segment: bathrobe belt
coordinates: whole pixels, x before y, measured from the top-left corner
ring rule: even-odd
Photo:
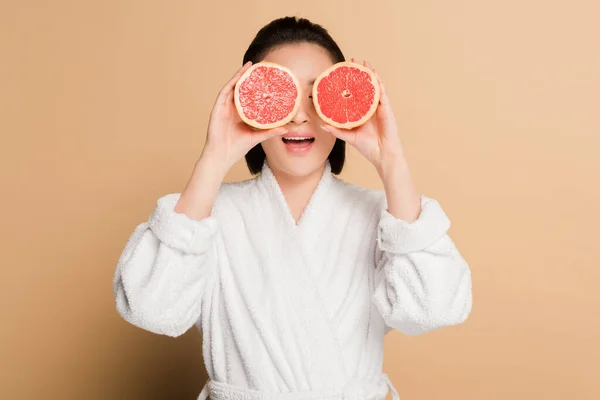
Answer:
[[[391,382],[387,374],[382,373],[382,378],[385,385],[377,384],[371,381],[352,380],[342,390],[305,391],[276,393],[248,389],[210,380],[205,385],[197,399],[198,400],[206,400],[208,396],[212,400],[384,400],[387,390],[386,384],[392,390],[392,400],[400,400],[398,393]]]

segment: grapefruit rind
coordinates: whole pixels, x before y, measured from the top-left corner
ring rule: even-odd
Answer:
[[[316,111],[321,119],[331,126],[343,129],[352,129],[360,126],[367,122],[375,113],[379,104],[380,96],[380,89],[377,78],[371,69],[360,64],[352,62],[344,61],[335,64],[323,72],[314,82],[312,90],[313,101]],[[318,100],[318,87],[321,80],[329,76],[336,69],[344,66],[354,68],[356,68],[369,74],[371,78],[371,82],[374,88],[374,99],[368,112],[358,121],[349,121],[344,123],[340,123],[329,118],[323,114],[320,108]]]
[[[235,106],[240,117],[246,124],[258,129],[270,129],[279,127],[285,125],[291,121],[299,110],[302,93],[298,79],[295,76],[289,69],[281,65],[275,63],[262,61],[252,65],[237,81],[234,90],[234,98]],[[261,124],[254,120],[247,118],[243,111],[243,108],[239,99],[240,96],[239,89],[241,85],[251,74],[255,69],[262,66],[265,66],[271,68],[276,68],[285,71],[291,78],[293,80],[297,90],[297,96],[295,100],[295,105],[292,111],[285,118],[270,124]]]

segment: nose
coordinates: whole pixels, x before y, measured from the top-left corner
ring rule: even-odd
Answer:
[[[312,98],[302,98],[300,101],[300,105],[298,110],[291,122],[295,124],[301,124],[310,122],[310,108],[313,107]]]

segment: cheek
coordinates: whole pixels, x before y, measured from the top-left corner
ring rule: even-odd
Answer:
[[[324,151],[327,151],[328,154],[332,149],[336,141],[335,137],[325,132],[323,136],[321,138],[320,142]]]
[[[282,138],[278,137],[274,137],[269,139],[262,142],[261,144],[265,153],[268,155],[276,151],[278,145]]]

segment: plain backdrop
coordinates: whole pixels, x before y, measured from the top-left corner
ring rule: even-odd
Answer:
[[[411,338],[394,331],[385,337],[385,369],[405,400],[600,399],[599,245],[600,117],[600,5],[594,1],[476,1],[355,1],[202,1],[73,1],[9,0],[0,2],[1,256],[2,327],[0,331],[0,399],[95,399],[128,400],[195,399],[207,378],[201,352],[201,335],[194,329],[175,339],[146,332],[125,322],[116,312],[111,283],[116,263],[133,228],[148,218],[159,196],[182,190],[203,147],[209,112],[219,89],[241,65],[242,55],[258,29],[274,18],[289,15],[304,16],[327,27],[348,58],[367,59],[380,73],[389,93],[416,185],[422,193],[439,200],[452,221],[451,235],[472,269],[474,305],[470,318],[462,325]],[[342,178],[371,188],[382,188],[375,170],[352,149]],[[228,181],[250,177],[242,161],[229,172]]]

